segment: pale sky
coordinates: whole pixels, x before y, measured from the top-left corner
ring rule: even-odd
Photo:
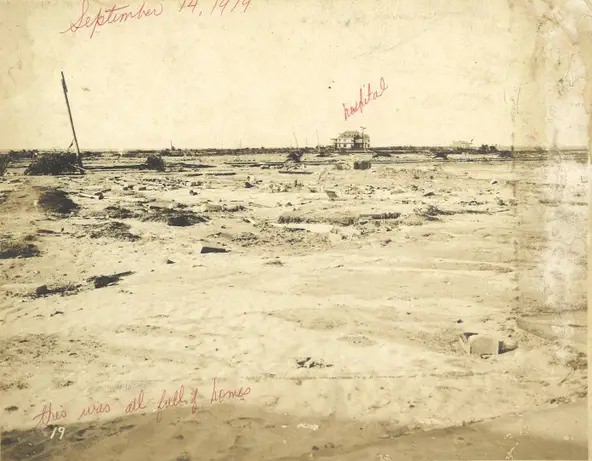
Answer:
[[[167,148],[172,142],[177,148],[291,146],[316,145],[316,135],[324,145],[341,131],[365,127],[373,145],[446,145],[457,140],[500,145],[529,144],[588,145],[587,118],[583,102],[585,72],[581,58],[562,29],[550,23],[536,26],[546,7],[502,0],[252,0],[245,13],[230,10],[237,0],[230,0],[223,15],[209,13],[216,0],[200,0],[194,12],[179,9],[183,0],[145,0],[145,8],[162,8],[162,15],[101,26],[90,39],[90,28],[62,34],[82,13],[82,0],[21,0],[17,3],[0,0],[0,17],[10,33],[0,56],[9,69],[2,79],[1,148],[67,148],[72,137],[60,81],[61,69],[66,76],[73,115],[81,149]],[[345,121],[343,103],[351,105],[358,99],[360,86],[369,83],[377,89],[382,76],[388,87],[380,97]],[[100,8],[129,5],[125,11],[136,12],[143,1],[133,0],[118,2],[90,0],[88,15],[95,18]],[[572,2],[571,10],[559,11],[567,25],[579,3]]]

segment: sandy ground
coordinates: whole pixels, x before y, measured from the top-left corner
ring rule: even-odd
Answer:
[[[20,244],[27,257],[2,258],[0,276],[2,459],[248,460],[277,459],[587,459],[586,242],[589,183],[587,166],[570,158],[545,161],[473,162],[419,160],[415,163],[375,162],[371,170],[351,170],[348,158],[322,160],[291,169],[267,162],[281,162],[284,157],[267,155],[249,158],[215,157],[169,159],[169,172],[100,169],[133,161],[107,157],[84,163],[93,170],[84,176],[28,177],[13,167],[0,182],[0,232],[4,248]],[[518,348],[487,359],[465,354],[457,338],[462,332],[486,333]],[[59,189],[79,206],[70,213],[56,213],[43,204],[44,194]],[[125,274],[109,285],[96,288],[94,276]],[[201,253],[203,246],[227,249],[224,253]],[[563,421],[559,426],[545,426],[542,421]]]

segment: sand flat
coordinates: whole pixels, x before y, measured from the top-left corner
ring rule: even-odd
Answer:
[[[357,450],[410,434],[439,430],[534,411],[549,411],[568,402],[582,402],[587,393],[586,359],[573,338],[541,338],[516,327],[520,317],[544,314],[566,319],[565,312],[586,310],[586,184],[579,181],[587,166],[574,160],[560,163],[568,178],[557,188],[556,163],[487,162],[472,164],[457,162],[380,163],[368,170],[334,169],[331,164],[305,166],[312,175],[289,175],[253,166],[229,168],[224,157],[200,157],[198,162],[214,166],[198,177],[171,162],[167,173],[91,169],[117,162],[107,156],[88,161],[89,175],[62,177],[25,177],[16,169],[0,183],[8,198],[0,206],[1,237],[35,244],[39,256],[1,260],[2,385],[3,459],[40,459],[303,459],[313,453],[314,459],[353,459]],[[488,358],[466,355],[458,343],[458,335],[466,330],[486,333],[518,344],[518,349]],[[38,205],[40,187],[64,190],[80,207],[73,214],[58,215]],[[38,415],[51,402],[53,410],[66,409],[66,416],[48,423],[67,427],[59,454]],[[213,378],[226,389],[250,388],[250,393],[237,401],[210,403]],[[183,384],[186,402],[162,412],[163,420],[156,424],[156,411],[164,389],[169,398]],[[130,416],[124,410],[142,388],[147,409]],[[188,226],[168,226],[169,214],[205,218]],[[96,288],[91,277],[131,272],[108,286]],[[576,424],[572,439],[563,441],[581,455],[583,424]],[[93,404],[109,405],[109,411],[79,418],[82,409]],[[199,419],[191,414],[191,391],[198,389]],[[371,219],[360,215],[399,212],[397,219]],[[281,215],[297,215],[302,222],[278,226]],[[567,406],[564,418],[581,421],[581,414]],[[281,161],[283,157],[270,155],[253,158],[258,162]],[[225,253],[200,253],[203,246],[227,249]],[[44,284],[57,292],[37,296],[36,289]],[[322,430],[296,429],[298,423],[317,424]],[[109,189],[101,200],[86,195]],[[334,190],[340,200],[331,200],[323,190]],[[536,458],[536,443],[524,455]],[[482,459],[499,459],[490,450]],[[236,175],[214,175],[231,169]],[[248,176],[255,187],[244,188]]]

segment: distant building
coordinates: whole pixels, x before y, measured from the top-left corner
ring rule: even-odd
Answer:
[[[370,144],[370,139],[367,134],[363,134],[357,131],[346,131],[342,133],[336,138],[333,138],[334,144],[335,149],[341,150],[356,149],[365,149],[369,148]]]
[[[466,149],[470,148],[472,144],[471,142],[461,141],[454,141],[453,143],[452,141],[451,147],[457,149]]]
[[[497,153],[498,151],[497,147],[493,145],[488,145],[484,144],[479,148],[479,152],[484,153],[492,152],[493,153]]]

